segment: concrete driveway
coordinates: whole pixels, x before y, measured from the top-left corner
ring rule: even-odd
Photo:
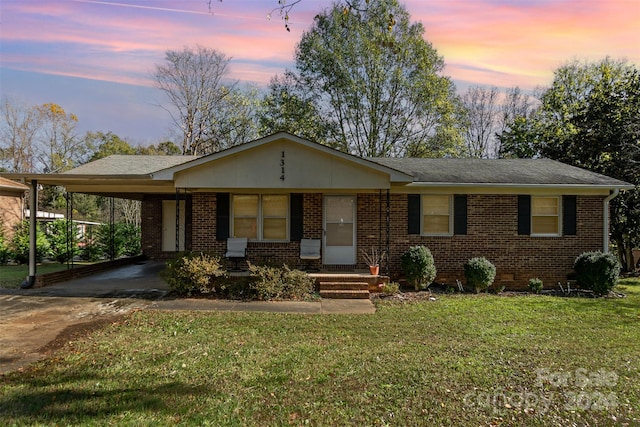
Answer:
[[[134,310],[145,309],[170,310],[205,310],[323,314],[375,314],[375,308],[370,300],[336,300],[324,299],[312,302],[283,301],[277,302],[241,301],[177,298],[165,298],[168,292],[168,285],[158,275],[164,269],[165,263],[149,261],[119,268],[91,276],[41,288],[31,289],[0,289],[0,374],[19,369],[33,362],[44,358],[69,341],[77,338],[97,327],[117,321],[120,317]]]

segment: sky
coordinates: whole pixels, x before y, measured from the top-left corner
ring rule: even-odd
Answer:
[[[171,136],[171,117],[159,106],[166,101],[153,83],[154,66],[163,62],[166,50],[200,45],[219,50],[232,57],[229,78],[264,88],[272,77],[294,67],[293,56],[296,45],[317,14],[331,6],[332,0],[302,0],[291,9],[288,32],[276,9],[279,0],[211,0],[210,8],[206,0],[0,0],[0,95],[32,105],[55,103],[79,117],[78,131],[110,131],[136,145],[156,143]],[[526,91],[550,85],[555,69],[571,60],[594,61],[608,56],[640,65],[640,0],[401,0],[414,21],[421,21],[425,29],[424,36],[443,57],[446,64],[444,74],[452,78],[460,94],[472,85],[508,87],[518,86]]]

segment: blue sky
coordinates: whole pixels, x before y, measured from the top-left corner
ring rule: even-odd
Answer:
[[[311,25],[314,16],[332,3],[327,0],[304,0],[292,9],[290,22],[291,32],[286,31],[276,11],[268,20],[266,15],[278,4],[277,0],[213,0],[210,14],[205,0],[1,0],[0,5],[0,95],[20,99],[30,104],[55,103],[79,117],[79,131],[111,131],[135,143],[155,143],[171,134],[170,117],[158,104],[162,101],[162,94],[153,87],[152,72],[155,64],[162,62],[165,50],[200,44],[220,50],[233,57],[230,77],[264,87],[271,77],[293,66],[293,51],[303,31]],[[519,86],[526,90],[550,84],[554,69],[570,60],[595,60],[609,56],[640,64],[640,0],[544,0],[530,1],[436,0],[408,0],[403,2],[414,20],[424,23],[426,37],[446,60],[445,74],[452,77],[461,92],[471,84],[505,87]]]

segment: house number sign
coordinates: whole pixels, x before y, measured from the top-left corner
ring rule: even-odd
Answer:
[[[281,152],[280,163],[280,168],[281,172],[280,176],[280,180],[283,181],[285,180],[285,151],[283,151]]]

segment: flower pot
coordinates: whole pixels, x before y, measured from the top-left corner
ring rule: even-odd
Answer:
[[[377,266],[369,266],[370,270],[370,274],[373,275],[377,276],[379,273],[379,266],[375,265]]]

